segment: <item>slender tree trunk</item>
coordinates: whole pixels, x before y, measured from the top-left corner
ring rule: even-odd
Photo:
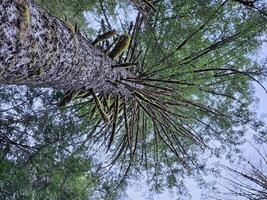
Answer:
[[[68,90],[86,90],[92,88],[96,91],[114,91],[118,89],[109,83],[127,75],[127,71],[119,69],[112,69],[111,65],[115,63],[109,57],[93,46],[89,40],[87,39],[70,24],[65,23],[54,17],[49,16],[45,11],[40,8],[31,0],[0,0],[0,84],[22,84],[30,86],[36,86],[49,87]],[[120,90],[125,90],[125,88],[121,88]]]

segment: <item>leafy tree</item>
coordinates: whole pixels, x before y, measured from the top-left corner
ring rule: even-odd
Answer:
[[[184,188],[181,177],[192,174],[198,175],[202,168],[205,172],[205,161],[198,159],[199,153],[204,153],[205,149],[209,150],[218,157],[226,150],[236,150],[238,144],[242,143],[242,138],[247,126],[256,126],[258,122],[253,112],[247,108],[254,102],[251,80],[257,83],[266,91],[261,82],[266,75],[266,67],[252,60],[251,56],[262,43],[262,36],[266,28],[265,3],[261,1],[248,5],[238,1],[154,1],[149,5],[142,1],[132,1],[131,7],[124,1],[56,1],[50,2],[39,0],[39,4],[61,19],[54,18],[31,1],[11,1],[3,0],[0,5],[0,34],[1,40],[0,69],[0,82],[6,90],[2,98],[7,100],[1,105],[4,129],[15,129],[1,138],[1,144],[15,146],[20,152],[21,144],[26,148],[38,147],[38,154],[43,149],[39,142],[38,136],[47,144],[53,144],[48,149],[53,152],[53,158],[58,160],[56,156],[73,158],[72,154],[79,152],[84,156],[82,160],[92,156],[96,171],[108,182],[105,187],[107,191],[114,191],[119,184],[123,189],[127,184],[127,178],[146,170],[152,190],[160,192],[166,187]],[[24,101],[32,103],[24,112],[19,105],[11,105],[9,112],[4,108],[17,101],[24,105],[18,86],[9,88],[8,84],[25,85],[32,87],[40,86],[63,90],[65,94],[61,91],[47,90],[53,94],[46,98],[42,97],[33,104],[31,99],[36,98],[35,94]],[[112,59],[108,56],[112,48],[122,34],[127,32],[131,37],[130,45],[118,59]],[[99,35],[111,29],[117,29],[117,35],[94,46],[88,36],[99,31]],[[85,19],[82,12],[90,9],[99,20],[100,31],[85,27]],[[30,127],[24,115],[27,110],[28,116],[35,115]],[[56,103],[69,98],[65,107],[58,107]],[[118,16],[111,15],[112,11],[125,13]],[[70,182],[68,186],[74,191],[76,186]],[[34,134],[33,139],[29,139],[25,133]],[[8,161],[16,151],[9,155],[4,155]],[[131,12],[135,16],[127,17],[127,11]],[[14,114],[21,115],[19,119],[13,119]],[[58,8],[64,5],[64,12],[60,12]],[[21,99],[16,99],[16,92]],[[86,29],[83,33],[79,28]],[[74,10],[74,4],[79,6]],[[185,194],[186,190],[179,191]]]
[[[112,196],[106,188],[106,185],[113,184],[112,180],[108,179],[102,179],[99,170],[99,166],[94,164],[94,160],[92,156],[80,150],[73,151],[82,141],[82,135],[86,134],[90,129],[84,126],[74,112],[64,113],[55,106],[60,93],[46,89],[31,88],[23,86],[1,86],[0,99],[1,99],[0,126],[1,133],[0,140],[1,149],[0,152],[0,199],[89,199],[103,199],[107,196]],[[123,195],[114,192],[114,198]]]

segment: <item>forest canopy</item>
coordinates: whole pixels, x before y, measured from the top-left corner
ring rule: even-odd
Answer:
[[[232,156],[240,153],[239,148],[249,130],[263,142],[267,142],[265,125],[257,116],[254,108],[256,101],[254,86],[258,86],[267,94],[264,82],[267,75],[266,60],[259,61],[255,58],[266,37],[267,14],[265,1],[228,0],[222,1],[207,0],[203,1],[143,0],[98,0],[35,0],[3,0],[0,4],[0,190],[1,199],[123,199],[127,188],[132,183],[145,178],[152,192],[162,192],[166,189],[173,189],[178,198],[186,199],[191,197],[184,183],[185,177],[193,177],[204,187],[203,176],[214,173],[214,169],[205,165],[211,157],[221,158],[224,154],[231,160]]]

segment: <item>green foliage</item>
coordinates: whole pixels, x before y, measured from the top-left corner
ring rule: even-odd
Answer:
[[[86,135],[91,128],[86,124],[81,123],[79,117],[72,111],[65,112],[55,106],[61,97],[60,92],[44,89],[37,89],[20,86],[1,86],[0,95],[1,102],[0,119],[0,128],[1,132],[0,139],[0,199],[80,199],[99,199],[108,198],[110,192],[105,190],[106,187],[115,183],[114,181],[108,178],[104,180],[100,178],[98,163],[80,146],[84,139],[82,136]],[[116,197],[122,195],[115,192],[111,193]]]
[[[92,196],[93,189],[97,183],[97,178],[90,175],[86,172],[90,169],[90,161],[79,158],[70,157],[63,161],[52,161],[51,154],[43,154],[40,152],[40,156],[32,156],[29,160],[23,161],[21,160],[17,161],[1,160],[1,188],[0,186],[1,194],[1,199],[88,199],[88,196]]]
[[[127,85],[133,93],[135,100],[126,102],[127,114],[125,119],[122,109],[119,115],[119,122],[110,155],[121,164],[122,172],[128,172],[126,163],[137,166],[139,171],[148,171],[148,179],[155,191],[162,191],[163,187],[175,186],[173,175],[179,180],[185,174],[194,175],[199,168],[206,170],[203,163],[199,162],[198,155],[204,153],[204,149],[209,149],[213,155],[219,157],[229,150],[238,152],[238,145],[242,143],[244,134],[250,125],[257,123],[254,113],[248,107],[254,102],[252,81],[258,84],[258,80],[266,76],[266,70],[261,64],[254,61],[251,56],[262,44],[261,36],[266,28],[266,19],[261,14],[242,9],[242,14],[240,14],[241,5],[230,1],[223,2],[217,1],[181,1],[177,2],[163,1],[157,4],[158,13],[149,17],[144,25],[139,25],[144,19],[136,17],[134,30],[126,23],[121,25],[129,28],[128,32],[132,35],[133,40],[128,51],[119,62],[139,62],[139,67],[129,70],[134,74],[132,78],[124,79],[123,84]],[[95,135],[103,135],[112,137],[107,126],[100,131],[96,131]],[[143,84],[144,89],[131,88],[130,83]],[[166,176],[167,169],[172,172],[170,176]],[[106,144],[102,141],[97,144]],[[122,153],[122,148],[127,149]],[[120,97],[122,103],[124,98]]]

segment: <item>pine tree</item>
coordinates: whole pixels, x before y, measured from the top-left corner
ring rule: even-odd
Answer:
[[[11,1],[3,0],[0,5],[0,43],[0,82],[4,85],[12,84],[53,88],[65,92],[52,97],[59,102],[53,104],[55,111],[54,120],[63,114],[73,114],[76,124],[81,124],[79,139],[72,149],[76,151],[106,152],[108,163],[100,159],[101,170],[109,170],[111,166],[120,169],[118,175],[121,185],[125,184],[126,177],[135,173],[132,169],[149,171],[148,180],[154,183],[154,190],[160,191],[164,184],[170,187],[178,186],[179,175],[190,174],[204,165],[196,156],[207,149],[218,156],[226,148],[233,149],[239,144],[247,126],[252,124],[257,120],[248,108],[253,101],[253,90],[250,86],[252,80],[266,90],[260,80],[266,76],[266,68],[255,62],[249,57],[262,43],[261,37],[266,29],[265,3],[257,3],[251,10],[238,1],[181,1],[177,2],[169,1],[131,1],[133,7],[129,7],[127,2],[116,1],[123,9],[137,9],[135,20],[122,22],[122,29],[117,28],[116,22],[108,11],[114,8],[114,1],[97,2],[93,5],[97,8],[96,16],[103,12],[103,19],[99,18],[100,35],[110,30],[117,29],[116,34],[110,38],[95,44],[84,32],[80,31],[76,24],[63,19],[62,13],[54,11],[61,19],[53,17],[30,0],[17,0]],[[119,46],[126,49],[113,59],[108,56],[121,36],[127,34],[130,41]],[[40,5],[47,8],[48,3],[40,0]],[[213,141],[219,142],[220,146],[212,145]]]

